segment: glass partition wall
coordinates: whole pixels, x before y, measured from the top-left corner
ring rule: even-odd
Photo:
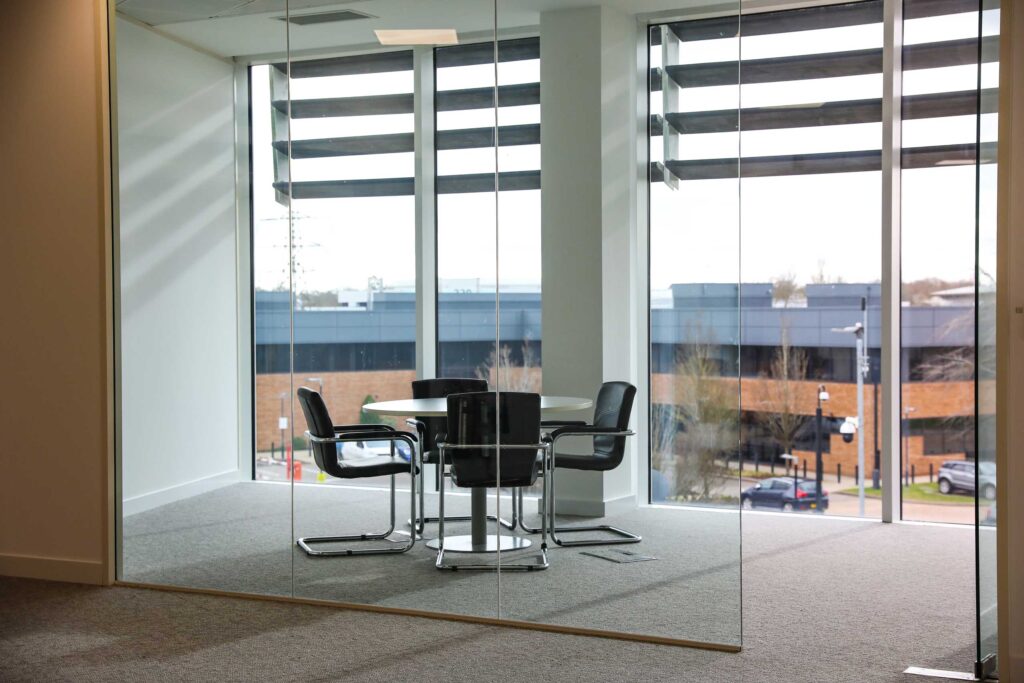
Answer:
[[[881,514],[882,357],[887,331],[882,329],[883,14],[892,4],[874,0],[739,15],[739,4],[665,11],[664,2],[600,2],[586,8],[529,0],[443,3],[212,0],[204,6],[125,0],[115,17],[118,193],[119,580],[284,596],[651,638],[728,649],[741,646],[741,509],[763,507],[878,518]],[[991,308],[994,277],[994,3],[905,1],[903,34],[903,311],[903,517],[920,519],[974,510],[978,587],[979,662],[993,649],[995,507],[987,502],[993,431]],[[928,464],[974,459],[973,492],[961,508],[912,506],[908,492],[946,497]],[[485,389],[493,394],[448,401],[445,395]]]
[[[646,78],[670,80],[633,15],[612,2],[577,10],[550,3],[503,1],[414,6],[389,0],[343,3],[308,0],[206,3],[203,8],[129,0],[118,5],[116,24],[119,201],[120,487],[120,581],[295,597],[472,618],[491,618],[735,649],[740,645],[738,504],[727,515],[649,505],[645,406],[633,393],[644,381],[643,309],[635,303],[646,266],[639,131],[647,122]],[[702,226],[739,237],[735,179],[723,183],[733,209],[704,214]],[[722,411],[702,417],[705,427],[728,431],[738,387],[724,382]],[[605,427],[607,436],[551,434],[568,419]],[[727,10],[732,34],[721,43],[735,51],[738,20]],[[491,393],[451,400],[445,394],[484,388]],[[457,389],[414,380],[456,380]],[[735,316],[725,343],[736,349]]]
[[[642,382],[644,348],[635,285],[645,268],[637,203],[642,181],[635,162],[647,116],[645,74],[662,79],[631,14],[609,5],[576,10],[516,1],[426,7],[381,0],[355,6],[311,0],[193,6],[125,2],[117,13],[121,404],[120,581],[274,595],[636,635],[736,649],[740,644],[738,513],[711,515],[648,506],[643,438],[645,409],[633,393]],[[442,390],[412,383],[433,378],[496,391],[499,410],[487,409],[487,395],[463,398],[451,416]],[[605,425],[613,413],[614,436],[553,438],[553,419]],[[709,216],[706,224],[738,229],[736,217]],[[395,404],[426,392],[439,403]],[[618,392],[601,393],[604,382],[617,382]],[[542,386],[542,328],[547,362]]]

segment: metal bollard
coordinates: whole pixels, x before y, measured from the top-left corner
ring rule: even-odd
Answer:
[[[841,483],[842,479],[841,468],[841,463],[837,463],[837,483]]]
[[[934,471],[933,464],[929,462],[929,483],[933,483],[933,475]]]
[[[804,460],[803,467],[803,478],[806,479],[807,477],[807,460]]]

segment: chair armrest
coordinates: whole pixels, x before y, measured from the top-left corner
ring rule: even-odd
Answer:
[[[423,432],[426,428],[425,423],[417,419],[412,418],[405,420],[405,424],[412,427],[416,428],[418,432]]]
[[[587,426],[588,422],[584,421],[560,420],[546,420],[541,422],[542,427],[578,426]]]
[[[394,428],[388,425],[378,424],[357,424],[355,425],[335,425],[334,430],[335,434],[352,431],[383,431],[392,432],[396,431]]]
[[[623,430],[613,427],[597,427],[588,425],[586,426],[571,426],[561,427],[550,432],[545,438],[552,443],[563,436],[597,436],[601,435],[612,436],[627,436],[634,435],[634,432],[630,430]]]
[[[417,441],[416,436],[410,432],[399,431],[363,430],[365,431],[337,432],[334,437],[317,437],[305,432],[305,436],[313,443],[341,443],[357,441],[406,441],[409,445],[414,447]]]

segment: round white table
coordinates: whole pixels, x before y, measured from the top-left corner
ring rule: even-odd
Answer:
[[[487,534],[486,488],[471,488],[471,535],[447,536],[444,540],[444,550],[451,552],[491,552],[516,550],[530,547],[531,540],[510,535]],[[447,398],[429,398],[425,399],[404,399],[372,403],[362,406],[362,410],[370,414],[405,417],[443,417],[447,415]],[[592,400],[585,398],[558,396],[541,396],[541,411],[545,413],[585,410],[592,406]],[[429,548],[438,549],[439,538],[426,543]]]
[[[447,398],[427,398],[425,399],[406,399],[386,401],[367,404],[361,408],[368,413],[381,415],[411,417],[444,417],[447,413]],[[592,407],[592,399],[558,396],[541,396],[541,412],[558,412],[584,410]]]

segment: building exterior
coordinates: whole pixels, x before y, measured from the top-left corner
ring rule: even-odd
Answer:
[[[771,283],[725,284],[674,284],[668,292],[652,296],[651,325],[652,404],[672,404],[679,359],[699,344],[714,359],[717,377],[738,397],[741,423],[740,453],[746,461],[775,462],[784,451],[763,425],[762,414],[786,411],[802,416],[792,452],[814,469],[814,416],[818,385],[825,382],[832,398],[824,408],[823,463],[826,471],[854,474],[857,442],[846,443],[838,433],[839,422],[857,416],[854,335],[840,330],[866,319],[860,307],[866,304],[867,342],[870,369],[865,380],[865,434],[869,469],[880,438],[880,285],[871,283],[810,284],[801,297],[781,302]],[[360,406],[367,401],[407,397],[415,372],[415,294],[411,292],[367,292],[359,298],[346,292],[344,305],[295,309],[295,372],[322,382],[328,403],[342,421],[360,421]],[[974,357],[974,306],[947,303],[903,307],[902,373],[908,432],[905,441],[906,469],[921,475],[938,468],[943,460],[974,457],[973,418],[974,394],[973,380],[944,367],[949,358]],[[288,292],[255,292],[255,335],[257,451],[266,451],[280,446],[279,419],[283,396],[288,394],[290,320]],[[438,300],[439,373],[450,376],[489,375],[495,325],[494,291],[441,293]],[[542,363],[541,292],[501,293],[501,329],[509,363],[540,379]],[[795,399],[780,406],[772,361],[784,345],[800,352],[807,366],[789,377]]]

